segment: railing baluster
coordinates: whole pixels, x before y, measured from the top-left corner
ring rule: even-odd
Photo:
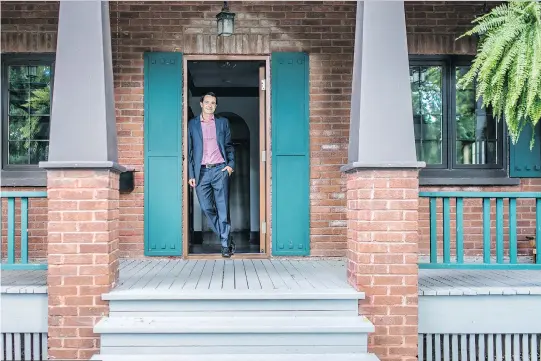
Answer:
[[[541,198],[536,198],[535,201],[535,248],[537,252],[537,258],[535,263],[540,264],[541,264],[541,209]]]
[[[21,262],[26,264],[28,261],[28,198],[21,198]]]
[[[490,205],[490,198],[483,198],[483,262],[489,264],[490,262]]]
[[[8,201],[8,246],[7,252],[8,254],[8,264],[14,264],[15,262],[15,198],[9,198]]]
[[[437,222],[436,214],[437,198],[431,196],[430,201],[430,263],[437,263]]]
[[[443,263],[450,263],[450,251],[451,247],[450,242],[450,201],[448,197],[444,197],[443,200]]]
[[[443,268],[460,269],[541,269],[541,192],[479,192],[445,191],[429,192],[422,191],[418,194],[422,198],[428,198],[430,203],[430,263],[419,263],[419,268],[430,269],[439,269]],[[517,207],[517,199],[535,199],[536,205],[535,224],[535,234],[524,234],[529,237],[535,238],[535,250],[538,256],[535,263],[520,261],[518,249],[519,233],[523,234],[524,230],[520,228],[519,217]],[[482,261],[468,260],[468,250],[465,241],[479,242],[481,236],[477,229],[479,220],[482,220]],[[453,252],[451,245],[451,206],[452,198],[455,198],[455,220],[456,258],[451,256]],[[465,208],[463,200],[468,198],[482,201],[482,217],[471,213],[470,208]],[[492,224],[492,199],[495,199],[495,218]],[[442,247],[443,260],[438,255],[438,247]],[[507,221],[509,229],[508,237],[504,234]],[[476,258],[481,255],[478,251],[470,255]],[[506,250],[506,236],[509,240],[509,251]],[[437,233],[441,222],[442,236]],[[440,212],[439,205],[439,199],[443,200]],[[496,250],[492,252],[492,240]],[[534,210],[526,210],[528,215]],[[506,261],[508,251],[509,262]],[[509,207],[507,212],[505,206]],[[491,256],[495,258],[494,263]]]
[[[0,194],[0,235],[2,222],[6,221],[2,210],[2,206],[5,198],[7,205],[7,258],[5,263],[3,262],[0,266],[2,270],[26,270],[47,269],[47,263],[31,263],[29,257],[29,198],[47,198],[47,192],[26,192],[22,191],[6,192],[2,191]],[[16,226],[19,219],[18,215],[19,211],[16,210],[17,198],[20,198],[20,234],[19,236]],[[17,251],[17,247],[19,247],[20,253],[20,258]],[[20,247],[19,244],[19,237],[20,239]]]
[[[510,264],[517,264],[517,225],[516,202],[516,198],[509,198],[509,234]]]
[[[500,197],[496,199],[496,259],[497,264],[503,263],[504,251],[503,223],[503,198]]]
[[[463,228],[464,230],[463,223],[463,198],[456,198],[456,255],[457,263],[464,263],[464,247]]]

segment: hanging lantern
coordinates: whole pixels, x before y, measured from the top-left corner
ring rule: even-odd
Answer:
[[[224,1],[224,5],[221,12],[216,15],[217,21],[217,26],[218,36],[229,36],[233,35],[234,31],[234,22],[235,14],[229,11],[227,1]]]

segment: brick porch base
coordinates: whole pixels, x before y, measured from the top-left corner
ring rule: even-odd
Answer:
[[[119,175],[111,170],[48,170],[49,223],[48,228],[48,256],[49,328],[48,332],[49,358],[54,359],[88,359],[99,349],[99,338],[93,332],[93,326],[103,316],[108,315],[108,305],[101,300],[101,294],[110,290],[118,278],[118,257]]]
[[[360,303],[360,313],[367,315],[376,328],[375,333],[370,337],[369,346],[370,352],[374,352],[382,361],[403,361],[416,360],[418,337],[417,333],[418,301],[418,270],[417,266],[418,244],[418,170],[379,170],[363,169],[349,172],[347,182],[348,225],[348,282],[357,289],[366,293],[366,299]]]

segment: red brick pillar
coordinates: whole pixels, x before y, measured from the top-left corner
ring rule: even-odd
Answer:
[[[369,350],[377,355],[382,361],[399,360],[416,360],[418,340],[418,269],[417,265],[418,249],[418,170],[390,169],[355,169],[348,174],[347,183],[348,225],[348,280],[357,290],[365,292],[367,298],[360,302],[360,313],[366,315],[376,327],[369,340]]]
[[[101,300],[101,294],[108,291],[114,286],[118,276],[118,258],[119,174],[109,169],[97,170],[64,170],[48,170],[48,204],[49,208],[48,239],[48,280],[49,326],[48,330],[49,354],[50,359],[89,359],[99,349],[99,337],[93,333],[93,327],[102,317],[108,315],[108,304]]]

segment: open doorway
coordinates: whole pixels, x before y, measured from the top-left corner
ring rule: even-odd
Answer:
[[[186,110],[185,122],[201,114],[200,99],[206,92],[214,92],[218,99],[215,115],[229,119],[232,141],[235,151],[235,168],[229,183],[229,214],[232,238],[236,245],[235,257],[266,253],[266,170],[264,160],[266,141],[266,96],[264,84],[267,64],[266,59],[261,57],[246,59],[235,57],[186,56],[184,70],[185,89],[184,102]],[[201,208],[194,189],[188,186],[185,195],[185,205],[187,226],[184,233],[184,244],[185,254],[189,256],[221,256],[221,246],[219,237],[213,233]]]

